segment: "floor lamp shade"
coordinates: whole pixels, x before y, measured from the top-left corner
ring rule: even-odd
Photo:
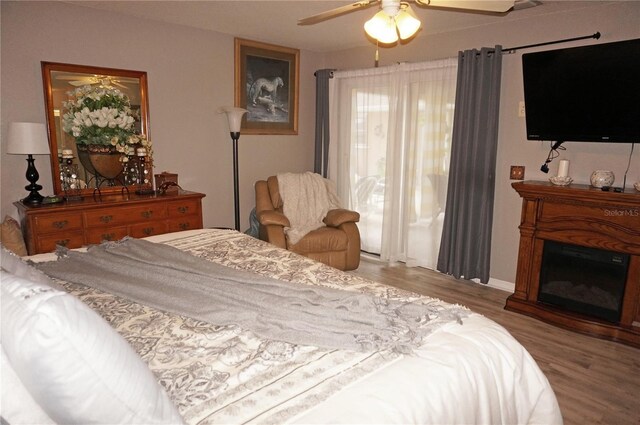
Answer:
[[[243,115],[248,111],[242,108],[226,106],[221,108],[221,112],[224,112],[227,116],[229,127],[230,132],[235,133],[239,133],[241,128],[241,124]]]
[[[38,193],[43,187],[37,184],[39,176],[33,155],[41,155],[50,154],[50,150],[45,125],[40,123],[20,122],[15,122],[10,124],[8,134],[7,153],[12,154],[28,155],[27,161],[28,165],[26,173],[26,178],[31,183],[24,188],[30,193],[26,198],[22,199],[23,203],[36,205],[42,202],[43,196]]]

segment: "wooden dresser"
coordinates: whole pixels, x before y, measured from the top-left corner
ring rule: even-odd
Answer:
[[[82,201],[45,205],[35,207],[25,205],[21,202],[14,203],[18,210],[29,255],[54,251],[57,245],[75,248],[90,244],[95,244],[107,240],[118,240],[126,236],[138,238],[183,230],[198,229],[203,227],[201,201],[205,194],[183,191],[179,194],[171,195],[109,195],[96,199],[89,197]]]

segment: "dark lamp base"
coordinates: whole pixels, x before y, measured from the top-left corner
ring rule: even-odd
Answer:
[[[37,183],[39,177],[39,173],[38,173],[34,163],[34,159],[32,155],[28,155],[27,161],[28,165],[26,173],[26,178],[31,183],[24,188],[29,191],[29,195],[21,201],[27,205],[37,205],[41,204],[44,198],[39,192],[43,187]]]
[[[42,195],[41,195],[36,191],[32,191],[27,197],[21,200],[22,203],[26,205],[37,205],[41,204],[44,198]]]

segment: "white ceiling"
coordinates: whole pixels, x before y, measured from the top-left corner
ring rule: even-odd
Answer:
[[[350,3],[349,1],[303,0],[276,1],[266,0],[243,0],[225,1],[221,0],[193,1],[186,0],[170,1],[108,1],[98,0],[94,1],[67,1],[74,4],[165,22],[220,32],[238,37],[319,52],[329,52],[367,45],[371,43],[364,34],[363,25],[377,10],[376,6],[346,14],[314,25],[298,26],[296,20]],[[545,1],[536,7],[513,11],[503,16],[427,8],[412,6],[423,25],[418,37],[444,32],[489,25],[541,15],[558,13],[572,9],[596,6],[602,1]]]

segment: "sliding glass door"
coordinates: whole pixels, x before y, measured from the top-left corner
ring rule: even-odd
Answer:
[[[337,180],[340,196],[362,215],[359,224],[363,250],[380,255],[383,260],[404,261],[408,264],[435,268],[440,240],[446,195],[451,133],[455,98],[456,60],[446,60],[421,64],[402,64],[388,68],[334,73],[331,92],[332,134],[335,172],[330,175]]]

